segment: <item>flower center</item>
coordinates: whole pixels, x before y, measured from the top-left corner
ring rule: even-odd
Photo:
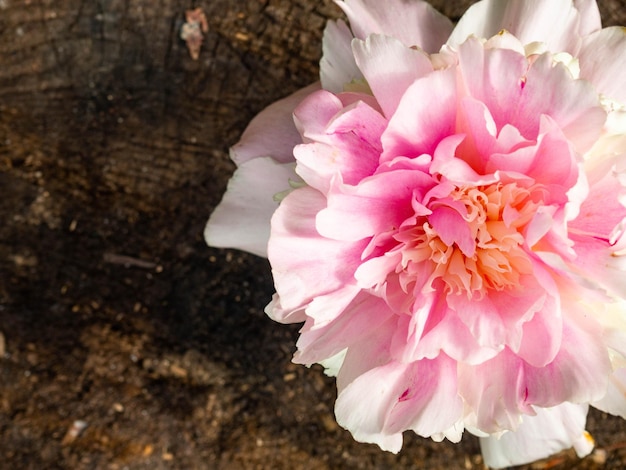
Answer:
[[[455,188],[447,197],[434,200],[429,203],[430,215],[418,218],[418,224],[411,227],[411,243],[407,243],[406,232],[401,238],[406,242],[402,258],[402,270],[410,276],[417,274],[416,270],[424,270],[424,263],[430,264],[430,276],[422,286],[423,290],[434,290],[436,283],[444,282],[447,293],[465,293],[471,298],[475,296],[482,297],[488,289],[502,290],[519,286],[521,275],[531,272],[532,266],[524,247],[524,237],[522,231],[534,215],[540,203],[533,201],[531,190],[512,184],[497,183],[485,186]]]

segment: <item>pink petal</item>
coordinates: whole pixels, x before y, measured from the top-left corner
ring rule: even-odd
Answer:
[[[332,178],[339,174],[346,184],[355,185],[364,178],[373,174],[378,166],[378,161],[381,151],[380,136],[385,127],[386,122],[380,114],[365,103],[359,101],[348,106],[327,125],[324,136],[319,138],[317,142],[297,146],[293,152],[298,162],[296,171],[308,184],[324,193],[328,192]]]
[[[433,208],[433,213],[427,217],[430,224],[444,243],[448,246],[457,245],[465,256],[470,257],[474,256],[476,249],[476,241],[469,226],[460,212],[450,207],[443,205]]]
[[[548,2],[544,0],[483,0],[471,6],[458,23],[448,40],[449,45],[456,47],[472,35],[482,38],[491,38],[503,29],[514,35],[524,44],[535,42],[546,42],[550,51],[576,53],[581,37],[601,28],[601,22],[599,12],[594,0],[553,0]]]
[[[281,304],[279,296],[275,293],[272,297],[272,299],[264,309],[265,313],[273,320],[278,322],[287,324],[304,322],[306,320],[306,316],[304,309],[299,306],[291,309],[284,309]]]
[[[525,367],[528,402],[546,407],[553,406],[566,401],[577,403],[587,403],[601,398],[606,393],[607,382],[611,369],[607,349],[602,338],[602,331],[596,321],[588,315],[587,311],[582,311],[575,301],[568,301],[563,298],[563,311],[568,313],[564,316],[562,346],[554,361],[544,367]]]
[[[540,56],[534,63],[527,75],[523,98],[520,103],[517,119],[512,121],[521,132],[526,136],[523,125],[520,121],[532,116],[549,115],[558,125],[564,134],[574,145],[577,151],[582,154],[589,150],[599,137],[606,119],[606,113],[599,103],[597,92],[591,84],[584,80],[573,80],[568,69],[560,64],[552,65],[550,54]],[[534,123],[541,124],[536,118]]]
[[[570,230],[581,236],[588,236],[608,242],[616,226],[626,218],[626,207],[619,201],[619,196],[625,192],[625,189],[610,169],[601,178],[593,182],[588,195],[582,204],[579,211],[578,217],[570,222],[568,226]]]
[[[412,157],[417,157],[423,154],[433,155],[437,144],[443,139],[454,133],[455,127],[457,99],[456,90],[456,72],[454,68],[436,71],[416,81],[409,87],[382,137],[384,151],[381,158],[381,162],[390,161],[399,156]]]
[[[537,144],[523,147],[509,154],[491,154],[486,170],[491,171],[499,170],[519,173],[531,178],[537,183],[544,185],[550,196],[543,199],[546,205],[557,203],[562,204],[566,198],[566,193],[574,186],[578,179],[578,158],[568,140],[550,117],[542,115],[540,121],[539,135]]]
[[[391,172],[381,173],[367,178],[360,182],[358,186],[343,185],[339,180],[334,181],[328,199],[328,207],[320,211],[317,217],[317,228],[323,236],[339,240],[353,241],[366,239],[380,233],[386,232],[398,227],[405,220],[414,213],[411,202],[414,193],[421,190],[423,195],[434,183],[431,176],[419,171],[398,170]]]
[[[270,233],[270,220],[278,205],[273,196],[289,188],[289,180],[297,179],[293,164],[279,163],[268,157],[251,159],[242,164],[235,172],[228,184],[228,188],[221,202],[213,212],[206,226],[204,235],[208,245],[216,247],[241,249],[263,257],[267,257],[267,245]]]
[[[449,295],[447,301],[450,308],[456,311],[459,318],[469,329],[479,345],[494,349],[500,349],[504,346],[509,346],[517,350],[521,344],[523,331],[522,326],[544,307],[546,300],[546,293],[529,275],[519,281],[524,288],[519,291],[492,291],[481,299],[470,299],[464,295]]]
[[[445,295],[431,294],[429,299],[419,310],[415,311],[409,321],[403,321],[406,316],[400,318],[392,344],[393,357],[403,362],[425,359],[432,359],[443,353],[457,361],[469,364],[479,364],[492,358],[498,353],[500,349],[481,346],[470,332],[467,326],[459,320],[458,315],[446,308],[445,301]]]
[[[598,91],[607,97],[622,102],[626,102],[626,91],[623,85],[626,81],[626,33],[623,27],[611,27],[596,32],[588,37],[584,38],[582,47],[578,56],[580,67],[580,77],[592,82]]]
[[[332,293],[354,283],[354,272],[360,261],[360,256],[366,245],[366,242],[354,243],[341,242],[321,237],[315,227],[315,216],[327,204],[324,196],[313,188],[305,187],[293,191],[283,200],[272,218],[271,225],[271,235],[268,246],[268,256],[272,269],[276,290],[279,295],[282,309],[289,311],[305,307],[316,297]]]
[[[362,78],[362,74],[357,66],[352,52],[351,43],[353,36],[349,28],[342,20],[328,22],[324,31],[322,46],[323,53],[320,63],[320,77],[322,88],[334,93],[339,93],[343,92],[345,86],[353,81]]]
[[[563,321],[560,310],[560,304],[557,299],[547,295],[545,302],[540,311],[536,312],[532,319],[523,324],[522,339],[517,355],[530,365],[537,367],[542,367],[552,362],[558,353],[562,343]]]
[[[474,38],[470,38],[459,47],[459,60],[461,75],[461,85],[473,97],[487,106],[496,124],[498,131],[508,124],[516,128],[526,140],[535,140],[539,134],[541,122],[540,116],[546,114],[553,119],[580,153],[586,152],[599,136],[607,115],[600,105],[597,93],[591,84],[582,80],[574,80],[568,70],[560,64],[552,65],[552,57],[548,54],[540,55],[528,70],[528,60],[522,55],[510,49],[485,49],[481,42]]]
[[[370,333],[353,342],[346,352],[342,366],[337,376],[337,389],[339,394],[351,383],[359,377],[371,370],[393,361],[390,352],[390,341],[396,330],[397,320],[396,316],[386,317],[386,320],[375,329],[370,331]]]
[[[461,158],[457,158],[456,153],[458,148],[465,138],[464,134],[457,134],[443,139],[436,148],[430,168],[430,173],[434,175],[442,175],[447,180],[460,186],[470,184],[477,186],[496,182],[499,178],[493,175],[486,176],[479,173],[470,164],[466,159],[475,161],[478,160],[463,154]]]
[[[522,362],[506,348],[492,359],[474,367],[459,363],[459,390],[465,401],[477,417],[476,427],[485,433],[493,433],[509,429],[517,429],[521,414],[533,414],[531,404],[527,400],[527,390],[525,386],[524,367]]]
[[[365,41],[357,40],[353,41],[352,46],[357,64],[362,72],[381,107],[386,117],[390,118],[396,110],[404,92],[417,79],[431,72],[433,68],[428,56],[422,51],[409,48],[394,37],[384,36],[375,34],[367,37]]]
[[[281,163],[293,162],[293,148],[301,142],[301,138],[293,122],[292,114],[294,110],[304,98],[320,88],[320,83],[315,83],[296,92],[289,96],[270,105],[258,114],[250,123],[242,135],[240,141],[231,148],[231,158],[238,166],[250,160],[259,157],[272,157],[277,161]]]
[[[607,291],[613,295],[623,298],[626,292],[626,255],[614,255],[613,250],[608,241],[589,236],[579,235],[575,233],[571,233],[570,238],[574,243],[574,250],[576,253],[576,259],[569,265],[570,269],[587,281],[589,285],[596,286],[601,289]]]
[[[492,436],[480,439],[481,449],[486,466],[496,469],[524,464],[547,457],[560,451],[575,446],[581,457],[589,453],[593,447],[593,439],[585,432],[585,428],[588,406],[564,403],[552,408],[536,408],[537,416],[526,416],[515,432],[507,432],[498,437]]]
[[[610,373],[610,365],[606,348],[603,343],[600,329],[594,321],[575,312],[576,306],[570,303],[566,308],[574,312],[563,325],[563,336],[561,348],[553,361],[544,367],[533,367],[506,349],[493,359],[477,366],[461,366],[459,370],[459,385],[460,391],[466,402],[477,415],[477,427],[484,432],[493,433],[506,429],[513,430],[517,428],[521,416],[533,413],[531,406],[552,407],[566,401],[584,403],[600,399],[606,393],[607,379]]]
[[[362,292],[354,298],[333,321],[320,326],[317,325],[313,318],[308,319],[301,331],[301,335],[297,343],[298,350],[294,357],[294,362],[309,365],[319,362],[332,356],[360,341],[367,335],[369,335],[393,315],[383,300],[368,293]]]
[[[337,3],[344,11],[348,17],[352,30],[356,38],[363,39],[372,34],[381,34],[396,37],[408,47],[417,46],[429,53],[437,52],[444,43],[452,30],[452,24],[449,19],[438,12],[429,4],[421,0],[412,1],[394,0],[387,0],[383,2],[376,0],[345,0]]]
[[[429,436],[435,433],[444,432],[458,421],[463,411],[463,404],[456,390],[456,363],[443,355],[434,360],[425,360],[407,364],[391,362],[371,370],[356,378],[340,392],[336,403],[335,410],[339,424],[351,431],[357,441],[377,443],[384,450],[399,452],[402,442],[402,431],[410,429],[422,436]]]
[[[306,142],[317,140],[323,140],[326,135],[326,129],[329,123],[343,108],[343,104],[337,96],[325,90],[319,90],[308,95],[302,100],[293,112],[293,119],[297,128],[300,133],[298,144],[302,142],[302,138]]]

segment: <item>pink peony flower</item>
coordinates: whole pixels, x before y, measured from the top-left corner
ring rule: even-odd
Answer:
[[[210,218],[205,235],[210,245],[240,248],[269,258],[277,292],[266,313],[283,323],[304,322],[293,361],[308,365],[321,362],[338,380],[337,419],[358,441],[375,443],[385,450],[399,452],[405,430],[438,440],[460,441],[464,429],[480,437],[486,464],[497,468],[529,462],[573,446],[582,457],[591,451],[594,442],[584,429],[588,405],[626,418],[626,141],[626,35],[623,28],[602,28],[594,0],[484,0],[472,6],[455,27],[424,1],[339,0],[351,24],[330,21],[325,32],[320,85],[314,85],[270,106],[254,119],[230,155],[238,166],[223,201]]]

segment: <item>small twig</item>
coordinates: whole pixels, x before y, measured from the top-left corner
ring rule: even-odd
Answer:
[[[123,265],[128,268],[129,267],[136,267],[144,269],[153,269],[157,268],[157,264],[153,262],[143,260],[129,256],[111,253],[105,253],[103,256],[103,261],[107,263],[114,264]]]

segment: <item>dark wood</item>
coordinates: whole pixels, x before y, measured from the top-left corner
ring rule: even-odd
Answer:
[[[309,370],[289,363],[298,329],[274,324],[261,313],[273,290],[266,262],[242,253],[206,248],[201,231],[234,168],[226,153],[252,117],[267,104],[317,79],[323,24],[341,13],[329,0],[207,0],[196,3],[180,0],[0,0],[0,325],[0,467],[17,469],[74,468],[211,468],[482,468],[476,440],[467,436],[462,445],[437,444],[407,434],[405,450],[397,457],[357,443],[333,421],[334,383],[315,368]],[[589,425],[609,460],[606,468],[623,468],[625,435],[623,421],[595,413]],[[209,24],[198,59],[194,61],[180,35],[186,10],[201,6]],[[600,1],[606,24],[626,24],[624,3],[617,0]],[[458,18],[471,1],[432,2],[450,17]],[[76,438],[72,433],[78,419],[88,424]],[[577,468],[600,468],[590,458]],[[563,468],[573,468],[566,455]]]

